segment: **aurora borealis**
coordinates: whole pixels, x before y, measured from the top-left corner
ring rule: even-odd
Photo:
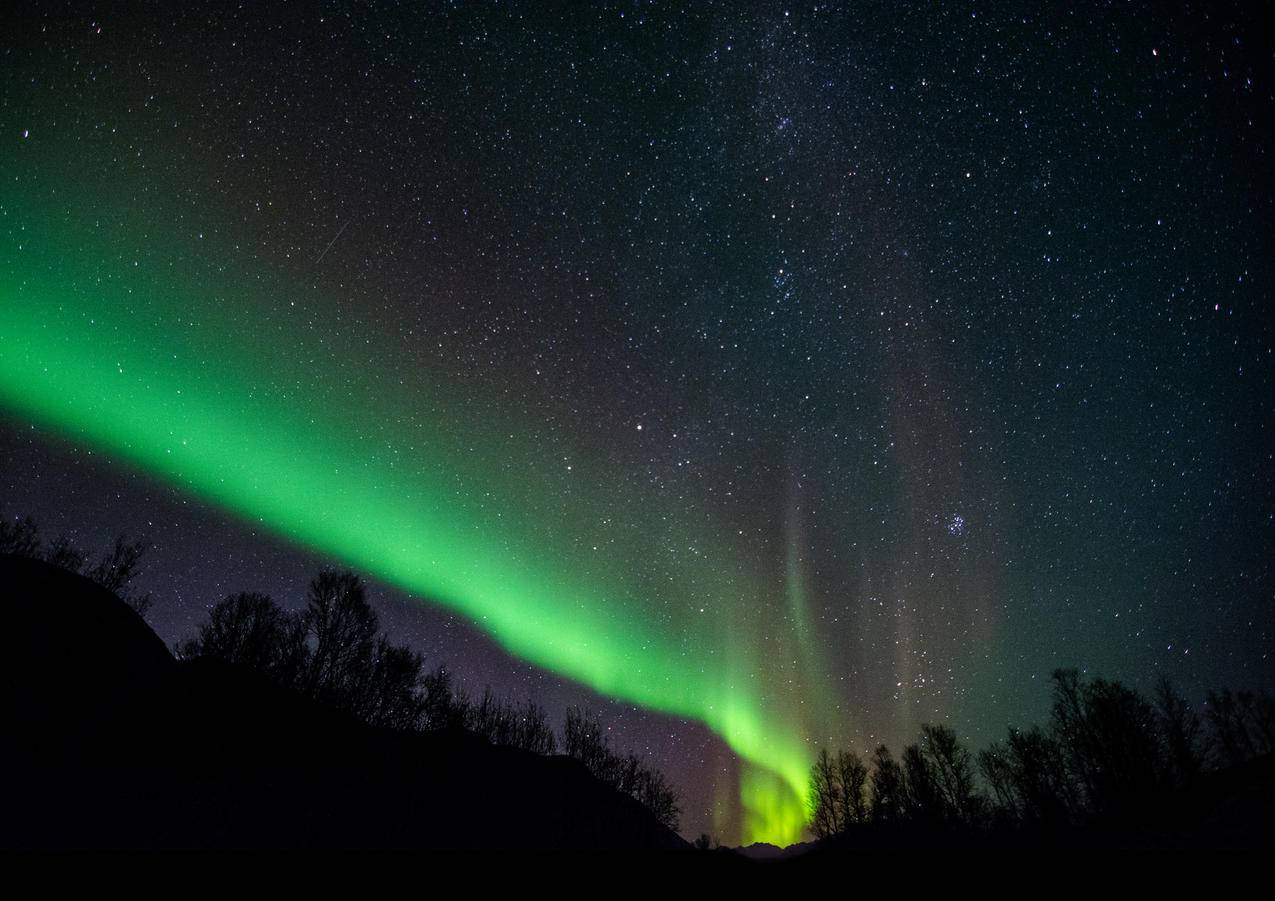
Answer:
[[[648,752],[683,793],[683,832],[784,844],[801,838],[804,776],[820,746],[901,746],[925,722],[947,721],[973,744],[1040,716],[1052,668],[1072,665],[1144,685],[1167,673],[1187,690],[1272,683],[1272,380],[1269,48],[1255,46],[1242,8],[1168,17],[1134,9],[1048,14],[1027,6],[921,8],[628,4],[372,7],[223,11],[223,6],[31,10],[6,34],[0,128],[0,439],[5,516],[29,512],[88,538],[125,529],[148,536],[156,631],[172,642],[227,591],[262,587],[285,600],[289,584],[333,560],[376,579],[400,629],[434,661],[546,703],[610,703],[620,745]]]
[[[31,229],[21,250],[38,262],[4,308],[2,362],[5,403],[64,434],[73,435],[297,542],[355,566],[402,589],[456,608],[513,652],[613,696],[705,722],[748,762],[770,771],[771,810],[752,824],[758,835],[794,839],[800,827],[800,793],[808,763],[795,724],[766,701],[772,690],[757,678],[765,671],[735,619],[757,605],[759,577],[745,561],[718,549],[710,524],[687,505],[655,520],[641,500],[606,491],[606,477],[583,463],[567,467],[491,428],[459,432],[460,415],[403,428],[407,414],[396,397],[361,410],[341,405],[336,385],[287,378],[290,370],[231,324],[252,319],[252,307],[237,309],[224,296],[207,329],[196,326],[189,315],[204,294],[163,277],[153,286],[137,275],[78,277],[52,251],[56,241]],[[608,525],[608,543],[629,551],[654,534],[677,546],[700,543],[695,562],[670,568],[673,591],[627,579],[622,555],[585,545],[600,516]],[[651,623],[639,607],[662,594],[684,597],[679,608]],[[670,630],[711,654],[694,660],[668,639]],[[455,397],[453,389],[422,386],[413,398]],[[340,371],[361,361],[336,351],[331,362]],[[545,561],[574,561],[566,574]],[[502,419],[501,428],[519,430],[514,417]],[[148,321],[172,326],[151,330]]]

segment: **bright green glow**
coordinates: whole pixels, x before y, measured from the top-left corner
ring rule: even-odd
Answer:
[[[805,782],[798,790],[789,782],[766,769],[745,765],[740,776],[740,796],[745,814],[743,843],[768,842],[782,846],[792,843],[800,836],[805,823],[805,809],[803,801],[807,787]]]
[[[511,652],[609,695],[707,724],[747,762],[741,784],[745,839],[785,844],[800,838],[809,755],[802,725],[787,713],[804,688],[770,673],[775,662],[796,657],[807,636],[760,634],[768,628],[782,631],[766,601],[785,588],[715,533],[707,517],[684,502],[660,508],[609,470],[582,458],[568,470],[559,453],[522,436],[527,426],[472,385],[431,383],[411,372],[409,392],[382,375],[390,366],[366,346],[338,351],[323,346],[314,364],[315,340],[251,290],[204,278],[210,267],[178,249],[150,251],[142,266],[87,228],[28,219],[6,241],[0,266],[0,404],[73,438],[85,440],[240,516],[463,614]],[[798,585],[787,594],[790,606],[801,597]]]

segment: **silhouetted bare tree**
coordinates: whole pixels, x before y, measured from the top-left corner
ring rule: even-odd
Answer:
[[[86,576],[122,599],[140,615],[145,616],[153,604],[150,594],[140,594],[132,590],[131,583],[140,572],[140,565],[146,546],[142,541],[129,541],[123,536],[118,536],[115,541],[113,548],[102,556],[95,565],[84,572]]]
[[[1027,730],[1011,730],[1007,739],[993,744],[978,755],[979,769],[993,791],[999,816],[1012,825],[1056,827],[1072,822],[1081,811],[1074,782],[1069,773],[1065,754],[1058,741],[1037,726]]]
[[[51,564],[60,568],[77,574],[82,572],[87,562],[87,556],[64,534],[60,534],[44,552],[44,559]]]
[[[1275,699],[1266,694],[1243,690],[1236,692],[1228,689],[1209,693],[1206,704],[1207,716],[1211,729],[1209,744],[1211,756],[1221,765],[1238,765],[1258,756],[1275,752]]]
[[[903,770],[884,744],[877,747],[873,754],[873,762],[871,780],[871,818],[874,823],[896,823],[903,817],[906,804],[906,790]]]
[[[311,655],[307,676],[307,691],[315,697],[346,709],[357,709],[364,679],[371,668],[379,619],[367,601],[364,583],[354,572],[326,570],[311,581],[305,619],[311,643]]]
[[[118,594],[127,586],[140,571],[140,562],[145,550],[145,544],[140,541],[128,541],[121,535],[116,539],[113,549],[102,556],[96,565],[85,574],[91,579],[109,591]]]
[[[485,737],[494,744],[515,747],[541,754],[553,754],[556,750],[556,738],[543,709],[529,701],[520,706],[501,700],[487,687],[478,703],[472,705],[467,722],[470,730]]]
[[[469,730],[483,736],[494,745],[511,745],[515,724],[515,717],[510,707],[496,697],[491,688],[487,686],[478,702],[473,706],[468,723]]]
[[[38,525],[29,515],[19,518],[7,519],[0,522],[0,553],[13,554],[25,557],[39,557],[41,542]]]
[[[879,824],[906,823],[946,828],[971,826],[982,821],[986,801],[976,790],[974,760],[950,728],[942,725],[925,725],[919,742],[905,746],[900,762],[895,760],[885,745],[878,746],[873,755],[870,779],[868,768],[852,752],[842,752],[835,759],[823,754],[812,771],[812,782],[825,781],[831,786],[819,790],[836,799],[831,812],[822,812],[817,795],[812,804],[812,812],[823,818],[812,826],[817,835],[848,829],[855,824],[869,821]],[[863,795],[870,782],[870,806]]]
[[[1136,816],[1140,808],[1157,795],[1165,783],[1165,761],[1154,709],[1136,692],[1118,683],[1100,679],[1082,680],[1076,670],[1059,670],[1054,673],[1055,695],[1052,716],[1053,733],[1063,749],[1071,775],[1079,786],[1089,810],[1098,817],[1119,818]]]
[[[467,696],[455,688],[451,674],[444,667],[440,666],[425,675],[422,681],[423,706],[422,727],[428,731],[460,730],[466,728],[470,717],[470,706]]]
[[[281,684],[295,688],[375,726],[411,730],[426,727],[429,703],[422,656],[408,648],[394,645],[385,637],[373,638],[377,623],[376,613],[368,606],[361,582],[352,573],[322,573],[311,584],[309,607],[302,613],[287,613],[266,595],[249,592],[232,595],[215,606],[196,637],[177,646],[180,657],[212,656],[268,675]]]
[[[1200,720],[1185,699],[1177,693],[1167,677],[1162,677],[1157,684],[1155,702],[1159,725],[1165,746],[1165,752],[1175,782],[1179,785],[1190,783],[1199,777],[1203,763],[1201,740],[1202,729]]]
[[[579,707],[568,707],[565,718],[561,745],[565,754],[582,762],[589,771],[596,774],[607,773],[611,767],[610,758],[613,756],[608,745],[608,740],[598,721]]]
[[[868,769],[860,757],[854,751],[841,751],[837,760],[841,792],[840,796],[844,819],[847,826],[865,823],[868,819],[868,801],[867,797]]]
[[[633,754],[621,755],[610,749],[608,738],[601,726],[591,715],[577,707],[570,707],[567,712],[564,726],[562,748],[567,755],[580,761],[590,773],[610,785],[632,796],[647,807],[661,823],[676,831],[680,808],[675,793],[661,772],[647,767]]]
[[[903,819],[913,823],[935,827],[949,822],[950,818],[935,774],[920,744],[915,743],[905,746],[901,758],[904,792]]]
[[[851,826],[866,822],[868,814],[867,790],[868,770],[859,756],[852,751],[844,750],[832,757],[826,749],[822,749],[811,769],[810,786],[807,801],[807,810],[812,829],[817,837],[823,838],[848,831]]]
[[[144,542],[127,540],[122,536],[117,537],[113,549],[102,556],[97,563],[86,571],[87,556],[74,545],[65,534],[59,535],[46,550],[43,546],[38,525],[30,516],[0,522],[0,552],[42,560],[60,568],[86,576],[117,596],[143,617],[152,606],[151,594],[140,594],[132,590],[130,584],[140,571],[140,561],[145,550]]]
[[[304,661],[295,661],[294,656],[307,657],[309,652],[303,641],[297,641],[304,633],[300,615],[286,613],[267,595],[254,592],[244,592],[227,597],[211,609],[207,622],[200,626],[198,635],[179,646],[179,655],[185,657],[210,656],[272,676],[284,684],[294,684],[296,676],[304,666]]]
[[[959,740],[951,728],[942,724],[922,726],[921,748],[936,784],[947,822],[964,825],[976,824],[983,811],[983,800],[976,790],[975,770],[972,756]]]
[[[653,813],[658,821],[671,830],[677,831],[679,818],[681,810],[675,790],[659,769],[641,766],[633,795]]]
[[[1116,682],[1081,676],[1075,669],[1054,672],[1054,698],[1049,729],[1011,730],[1006,741],[995,743],[978,755],[979,768],[993,793],[1000,822],[1033,828],[1077,825],[1096,820],[1110,824],[1146,822],[1174,814],[1173,792],[1198,779],[1206,765],[1201,720],[1166,679],[1159,680],[1153,705],[1133,689]],[[1212,730],[1212,752],[1215,762],[1230,766],[1275,748],[1275,704],[1268,704],[1265,719],[1254,694],[1210,693],[1206,710]]]
[[[366,723],[381,727],[408,730],[418,729],[424,713],[424,698],[420,690],[423,677],[424,662],[421,655],[404,646],[393,645],[382,635],[376,642],[365,667],[351,676],[350,682],[355,714]]]
[[[557,740],[544,709],[529,700],[518,711],[518,723],[515,746],[536,753],[546,755],[554,754],[557,749]]]
[[[840,833],[844,827],[840,817],[838,774],[834,761],[827,749],[823,747],[811,768],[809,789],[807,799],[807,815],[809,824],[816,837],[823,839]]]

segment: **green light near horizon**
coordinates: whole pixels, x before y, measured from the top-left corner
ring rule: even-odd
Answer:
[[[742,553],[712,533],[694,511],[673,509],[615,483],[606,461],[577,460],[571,468],[519,432],[520,421],[490,404],[470,405],[482,386],[431,383],[421,374],[406,395],[384,390],[354,351],[331,351],[318,366],[292,347],[287,323],[264,327],[246,290],[179,276],[183,266],[202,265],[181,248],[155,251],[145,265],[131,265],[62,223],[43,225],[24,222],[21,244],[4,248],[0,310],[0,405],[63,435],[89,443],[230,512],[465,616],[512,653],[608,695],[706,724],[746,762],[740,784],[745,840],[787,844],[800,838],[809,752],[801,722],[785,705],[798,691],[767,668],[775,648],[796,649],[802,636],[759,635],[758,612],[772,592],[783,598],[782,576],[773,586]],[[665,560],[659,586],[635,574],[634,560],[650,552],[653,535],[703,548],[702,558]],[[601,512],[614,522],[615,541],[595,549],[588,536]]]
[[[805,825],[805,784],[799,792],[782,776],[768,769],[745,764],[741,772],[739,785],[740,799],[744,812],[745,831],[743,838],[744,844],[763,842],[785,846],[794,842],[799,838]]]

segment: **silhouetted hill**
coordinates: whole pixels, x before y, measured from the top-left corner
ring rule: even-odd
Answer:
[[[732,849],[738,854],[751,860],[766,861],[786,860],[803,854],[815,846],[811,843],[798,843],[784,847],[780,847],[769,843],[757,842],[752,844]]]
[[[211,659],[177,662],[140,617],[116,597],[87,579],[26,558],[0,556],[0,607],[7,619],[0,635],[0,711],[7,729],[0,760],[0,845],[10,848],[437,848],[472,847],[667,849],[689,847],[637,802],[595,779],[577,761],[495,746],[469,733],[414,734],[372,729],[299,697],[254,673]]]

